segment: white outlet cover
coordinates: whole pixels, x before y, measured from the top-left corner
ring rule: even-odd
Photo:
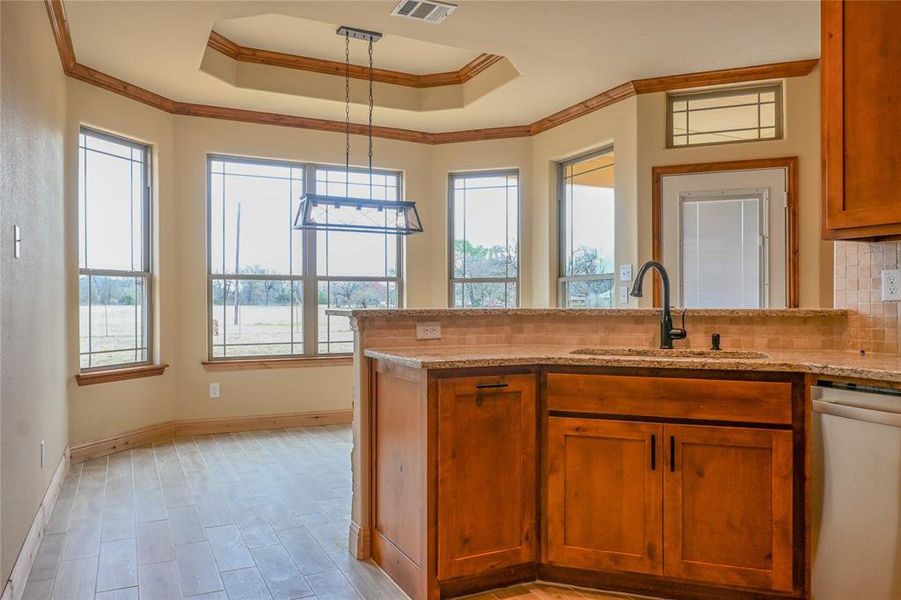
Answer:
[[[221,394],[221,389],[219,383],[209,383],[209,397],[213,399],[220,398]]]
[[[440,322],[423,322],[419,323],[416,323],[416,339],[420,340],[441,339],[441,326]]]
[[[881,288],[883,301],[901,301],[901,270],[883,270],[881,273],[882,284]]]
[[[632,281],[632,264],[621,264],[619,274],[621,282],[628,282]]]

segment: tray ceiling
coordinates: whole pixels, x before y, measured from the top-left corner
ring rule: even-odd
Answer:
[[[176,101],[343,121],[343,103],[331,98],[298,96],[297,89],[268,91],[238,87],[200,70],[212,29],[242,45],[332,60],[343,60],[343,40],[330,32],[336,23],[381,31],[386,36],[375,45],[375,66],[418,74],[457,69],[482,53],[503,55],[520,75],[462,106],[424,112],[405,108],[376,107],[377,125],[438,132],[527,124],[631,79],[804,59],[819,56],[819,4],[794,1],[625,2],[465,1],[441,26],[390,17],[394,2],[371,1],[249,2],[149,2],[77,0],[65,3],[67,18],[78,62]],[[357,43],[350,58],[356,64],[365,64],[365,44]],[[351,116],[356,122],[365,118],[365,107],[355,104]]]

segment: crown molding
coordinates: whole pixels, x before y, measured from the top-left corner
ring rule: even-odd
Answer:
[[[371,133],[374,137],[427,144],[442,144],[503,139],[533,136],[636,95],[649,93],[769,79],[803,76],[809,74],[818,63],[818,59],[810,59],[635,80],[624,83],[527,125],[519,125],[435,133],[390,127],[374,126]],[[343,133],[347,125],[340,121],[235,108],[182,102],[163,96],[77,62],[62,0],[44,0],[64,71],[68,76],[175,115],[192,116]],[[225,38],[216,42],[215,49],[226,54],[237,45]],[[350,123],[350,134],[367,135],[368,125],[360,123]],[[470,78],[486,67],[476,68]]]
[[[300,70],[329,75],[344,77],[346,69],[350,78],[368,80],[369,72],[368,66],[350,65],[348,69],[343,62],[334,61],[243,46],[212,30],[207,43],[208,47],[236,61]],[[398,71],[374,68],[372,73],[374,82],[418,88],[424,88],[463,84],[504,58],[502,56],[483,53],[456,71],[426,74],[420,75]]]

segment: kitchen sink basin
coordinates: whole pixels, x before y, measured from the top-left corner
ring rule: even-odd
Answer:
[[[625,356],[648,357],[683,358],[746,359],[759,359],[768,358],[767,354],[754,351],[733,351],[689,349],[660,349],[638,348],[586,348],[572,351],[571,354],[597,356]]]

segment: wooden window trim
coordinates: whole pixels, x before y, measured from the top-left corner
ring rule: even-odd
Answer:
[[[149,377],[162,376],[169,365],[165,363],[152,364],[95,370],[78,373],[75,377],[78,385],[81,386]]]
[[[288,368],[298,368],[318,366],[344,366],[353,364],[353,355],[335,355],[333,356],[319,356],[249,359],[221,359],[200,361],[205,370],[214,372],[225,371],[258,370]]]

